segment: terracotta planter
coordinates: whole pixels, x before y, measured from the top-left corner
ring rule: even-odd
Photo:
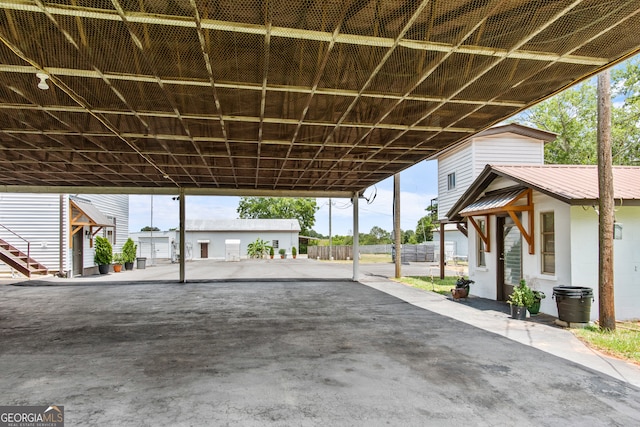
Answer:
[[[122,264],[114,264],[113,266],[114,272],[117,272],[115,273],[121,272],[122,268]]]

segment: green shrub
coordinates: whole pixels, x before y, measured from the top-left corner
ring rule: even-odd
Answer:
[[[109,241],[105,238],[100,236],[95,236],[95,248],[94,263],[97,265],[107,265],[111,264],[113,256],[112,247]]]
[[[113,263],[116,264],[122,264],[124,263],[124,259],[122,254],[120,253],[116,253],[113,257]]]
[[[295,257],[297,255],[297,251],[295,245],[293,248],[292,246],[291,252],[293,257]]]
[[[507,302],[513,305],[523,307],[530,307],[534,302],[534,294],[532,289],[527,286],[526,282],[523,278],[517,287],[515,287]]]
[[[135,261],[137,252],[137,246],[131,238],[128,238],[123,246],[122,251],[122,261],[126,263],[132,263]]]
[[[286,253],[286,251],[283,247],[282,249],[278,249],[280,250],[278,251],[281,256],[284,256]]]
[[[267,241],[258,238],[253,242],[249,243],[247,246],[247,255],[251,258],[262,258],[268,253],[270,253],[271,246],[269,246]]]

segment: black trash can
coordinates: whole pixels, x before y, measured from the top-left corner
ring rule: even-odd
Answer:
[[[145,269],[146,265],[146,257],[138,257],[137,260],[137,269]]]
[[[593,289],[588,287],[559,286],[553,288],[553,296],[556,301],[559,320],[571,323],[588,323],[590,320],[590,315],[591,303],[593,299]]]

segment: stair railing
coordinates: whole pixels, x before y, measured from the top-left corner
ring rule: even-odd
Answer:
[[[1,224],[0,225],[0,226],[9,232],[25,242],[26,242],[27,246],[27,258],[26,262],[27,270],[30,270],[30,258],[31,260],[30,253],[30,244],[32,243],[21,236],[5,226]]]

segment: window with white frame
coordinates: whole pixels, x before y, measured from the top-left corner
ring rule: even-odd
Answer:
[[[555,274],[555,235],[554,212],[543,212],[541,215],[541,258],[542,256],[541,265],[542,274]]]
[[[113,223],[113,227],[105,227],[104,229],[104,233],[103,237],[104,237],[113,245],[115,245],[116,241],[116,218],[112,216],[107,216],[108,219]]]
[[[476,237],[477,267],[486,267],[486,260],[485,256],[486,250],[486,245],[480,234],[476,232]],[[476,220],[478,227],[482,232],[483,235],[486,235],[486,219],[480,219]]]
[[[447,175],[447,188],[448,190],[452,190],[455,189],[456,183],[456,179],[455,172],[453,172]]]

